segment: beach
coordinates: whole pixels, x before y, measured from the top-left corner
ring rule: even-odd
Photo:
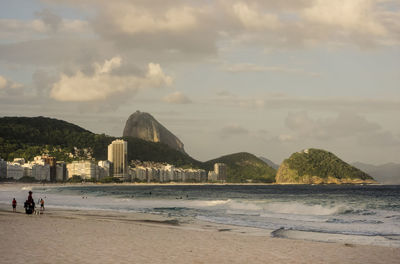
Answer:
[[[271,237],[271,230],[219,224],[195,220],[188,218],[179,218],[150,214],[94,210],[89,211],[79,210],[67,210],[47,208],[43,215],[26,215],[20,205],[16,213],[12,212],[11,206],[0,205],[0,249],[1,263],[398,263],[400,252],[399,248],[341,243],[330,243]]]

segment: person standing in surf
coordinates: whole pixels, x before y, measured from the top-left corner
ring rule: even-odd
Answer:
[[[40,203],[41,207],[40,210],[43,211],[45,210],[44,205],[44,200],[42,199],[40,199]]]
[[[15,198],[13,198],[12,203],[13,212],[17,212],[16,211],[17,202]]]

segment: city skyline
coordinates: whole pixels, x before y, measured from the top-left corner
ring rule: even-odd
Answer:
[[[321,148],[332,152],[347,162],[359,161],[374,164],[393,162],[400,163],[400,129],[398,118],[400,107],[400,3],[395,0],[372,0],[334,1],[316,0],[294,1],[236,1],[230,0],[202,1],[126,1],[58,0],[0,1],[0,116],[44,116],[66,120],[91,131],[121,137],[125,122],[136,110],[150,113],[184,143],[186,152],[192,157],[204,161],[228,154],[243,151],[266,157],[278,164],[294,152],[309,148]]]

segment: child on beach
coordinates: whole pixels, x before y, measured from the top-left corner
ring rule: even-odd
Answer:
[[[44,205],[44,201],[45,200],[41,199],[40,200],[41,209],[39,210],[44,211],[45,210]]]
[[[12,202],[13,212],[17,212],[16,211],[17,202],[15,198],[14,197]]]

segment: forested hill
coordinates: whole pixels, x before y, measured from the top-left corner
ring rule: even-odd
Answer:
[[[228,182],[258,182],[271,183],[275,181],[276,170],[271,167],[261,160],[255,156],[249,153],[243,152],[239,153],[223,156],[219,158],[208,161],[204,163],[204,168],[208,170],[212,170],[214,163],[225,163],[228,167]]]
[[[68,161],[91,157],[97,160],[107,160],[107,146],[117,138],[101,134],[96,134],[91,132],[76,125],[60,120],[43,117],[4,117],[0,119],[0,157],[10,161],[17,157],[22,157],[28,160],[32,160],[34,156],[48,153],[54,156],[59,160]],[[166,162],[179,166],[188,166],[199,167],[200,163],[189,156],[173,149],[164,144],[148,142],[140,139],[127,137],[123,139],[128,140],[128,160],[140,160]]]
[[[66,144],[68,145],[73,144],[77,146],[84,146],[86,140],[95,134],[78,126],[61,120],[43,117],[4,117],[0,119],[0,137],[6,139],[10,142],[19,142],[35,144],[39,144],[62,145]]]
[[[276,179],[276,183],[300,183],[304,184],[317,183],[373,183],[375,182],[373,178],[364,172],[348,164],[340,159],[334,154],[324,150],[316,149],[308,149],[303,151],[292,154],[289,159],[284,160],[277,172]]]
[[[60,120],[43,117],[4,117],[0,119],[0,157],[11,162],[15,157],[21,157],[31,161],[35,156],[47,153],[55,157],[59,160],[69,162],[73,160],[92,158],[99,160],[107,160],[107,146],[117,138],[101,134],[96,134],[73,124]],[[146,141],[138,138],[128,137],[124,137],[124,140],[128,141],[128,160],[134,160],[164,162],[180,167],[185,167],[202,168],[208,170],[213,170],[213,164],[217,162],[222,162],[227,164],[228,168],[228,182],[274,182],[276,170],[272,168],[252,154],[248,153],[240,153],[224,156],[220,158],[208,161],[203,163],[194,159],[188,155],[172,148],[165,144]]]

